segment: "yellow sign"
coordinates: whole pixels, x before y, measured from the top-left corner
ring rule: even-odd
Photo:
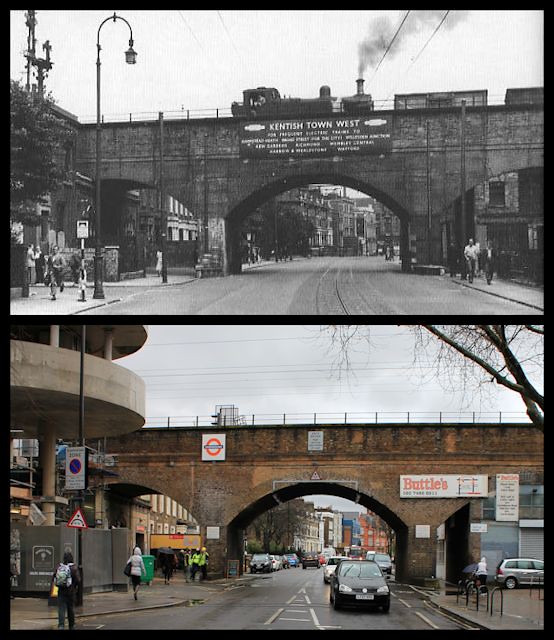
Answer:
[[[162,547],[170,547],[176,550],[188,548],[198,548],[202,546],[201,541],[201,536],[197,534],[152,534],[150,537],[150,549],[158,549]]]

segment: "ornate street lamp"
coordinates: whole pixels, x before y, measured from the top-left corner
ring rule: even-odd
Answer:
[[[127,64],[135,64],[137,55],[133,48],[132,29],[127,20],[114,14],[102,22],[98,30],[97,43],[97,114],[96,137],[96,199],[95,203],[96,211],[96,235],[94,265],[94,291],[93,298],[98,299],[104,299],[103,284],[103,259],[100,236],[101,222],[101,135],[100,87],[100,51],[101,49],[99,40],[101,27],[108,21],[113,19],[114,23],[117,19],[124,21],[128,26],[130,30],[129,48],[125,53],[125,59]]]

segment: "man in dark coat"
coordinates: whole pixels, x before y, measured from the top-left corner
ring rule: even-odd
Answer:
[[[482,251],[481,256],[481,260],[484,267],[487,282],[490,286],[492,280],[496,258],[496,250],[492,248],[492,243],[489,239],[487,242],[487,247]]]

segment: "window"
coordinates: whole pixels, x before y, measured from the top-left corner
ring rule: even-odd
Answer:
[[[545,569],[544,568],[544,562],[538,560],[534,560],[533,563],[534,569],[541,570]]]
[[[518,560],[517,565],[518,569],[532,569],[533,567],[533,562],[529,560]]]
[[[498,181],[489,182],[489,206],[505,206],[505,183]]]

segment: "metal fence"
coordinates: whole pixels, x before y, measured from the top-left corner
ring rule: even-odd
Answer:
[[[189,109],[169,110],[163,112],[165,120],[180,119],[188,120],[192,119],[215,118],[228,118],[232,117],[231,107],[223,107],[221,108],[195,109]],[[101,118],[103,122],[133,122],[158,120],[160,111],[154,112],[146,112],[103,114]],[[374,107],[376,111],[394,109],[394,98],[380,100],[374,100]],[[499,105],[505,104],[505,98],[504,94],[488,95],[488,106]],[[96,116],[86,115],[79,119],[80,124],[91,124],[96,123]]]
[[[148,417],[143,428],[197,428],[231,426],[235,427],[244,426],[275,426],[314,425],[383,424],[422,424],[503,424],[514,423],[531,424],[527,414],[523,412],[349,412],[343,413],[247,414],[240,415],[223,421],[213,416],[176,416]]]

